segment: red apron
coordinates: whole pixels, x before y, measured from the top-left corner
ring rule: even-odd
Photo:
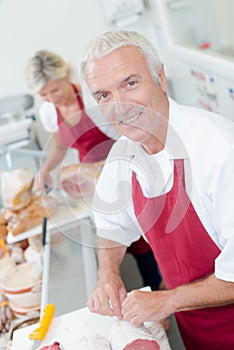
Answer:
[[[146,253],[150,251],[151,251],[151,249],[149,245],[145,240],[143,237],[140,237],[138,241],[134,242],[127,248],[127,252],[130,253],[134,255],[141,255]]]
[[[115,140],[111,139],[102,132],[85,113],[83,102],[75,85],[71,84],[77,96],[77,101],[79,106],[82,113],[81,119],[75,126],[71,127],[67,126],[63,121],[61,117],[58,109],[56,108],[58,120],[59,131],[62,142],[67,146],[79,150],[79,155],[80,161],[89,163],[96,162],[103,160],[106,158]]]
[[[133,199],[135,213],[139,223],[153,251],[163,277],[163,279],[168,289],[172,289],[179,285],[203,278],[207,275],[214,272],[214,260],[219,255],[220,250],[209,236],[196,213],[184,187],[184,165],[183,160],[175,160],[174,173],[174,183],[172,189],[164,195],[152,198],[145,198],[134,173],[132,177]],[[184,343],[187,350],[229,350],[234,349],[234,304],[228,306],[207,308],[197,310],[178,312],[176,314],[177,323]],[[149,218],[155,218],[154,222],[149,225]]]

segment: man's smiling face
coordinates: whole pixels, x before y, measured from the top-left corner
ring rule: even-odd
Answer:
[[[165,117],[166,89],[166,79],[162,68],[158,73],[161,80],[160,85],[156,85],[149,70],[145,57],[137,47],[131,46],[127,46],[118,49],[103,57],[90,62],[85,66],[85,80],[92,94],[106,118],[118,132],[132,140],[140,143],[149,147],[160,130],[162,117]]]

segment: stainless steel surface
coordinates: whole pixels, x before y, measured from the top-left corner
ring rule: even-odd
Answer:
[[[81,233],[80,228],[81,222],[77,222],[70,225],[66,225],[66,227],[55,232],[51,236],[50,265],[48,291],[48,302],[54,303],[56,310],[56,316],[73,311],[86,306],[87,297],[84,268],[84,263],[81,243],[79,239]]]
[[[41,302],[40,319],[43,317],[44,309],[48,302],[48,293],[49,295],[48,288],[49,281],[50,263],[50,230],[48,230],[46,235],[46,239],[45,243],[42,247],[42,252],[43,260],[42,258],[43,264],[43,270],[42,283]]]

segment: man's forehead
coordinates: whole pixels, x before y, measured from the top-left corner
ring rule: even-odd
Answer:
[[[113,65],[115,60],[116,64],[118,64],[118,60],[120,63],[125,62],[123,63],[127,64],[131,65],[131,63],[139,58],[139,59],[144,60],[144,56],[142,52],[140,52],[138,47],[130,46],[123,46],[125,47],[118,48],[107,54],[102,57],[94,58],[86,63],[84,73],[85,73],[85,77],[89,77],[94,74],[97,74],[99,69],[102,70],[106,68],[108,64]],[[130,55],[133,55],[132,59],[128,59]]]
[[[86,66],[91,64],[104,61],[108,61],[109,58],[111,60],[114,56],[115,58],[120,57],[128,57],[129,54],[134,53],[135,56],[144,56],[143,54],[138,47],[134,46],[124,46],[122,47],[121,47],[114,49],[110,52],[102,55],[103,56],[97,57],[95,57],[89,60],[86,64]]]

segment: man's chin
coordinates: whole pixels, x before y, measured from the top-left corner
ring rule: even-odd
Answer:
[[[131,134],[130,132],[124,134],[124,136],[125,136],[131,140],[131,141],[142,144],[143,146],[146,143],[150,136],[150,133],[148,132],[141,132],[143,131],[137,132],[136,129],[134,133],[134,130]]]

